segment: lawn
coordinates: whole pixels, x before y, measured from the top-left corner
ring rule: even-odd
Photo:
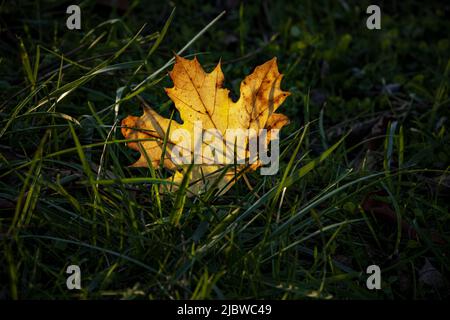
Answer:
[[[438,299],[450,299],[450,216],[449,211],[450,175],[449,93],[450,85],[450,5],[437,1],[381,1],[381,29],[370,30],[366,26],[368,1],[235,1],[118,1],[118,7],[111,6],[112,1],[81,1],[81,30],[66,28],[67,8],[73,1],[22,1],[0,1],[0,299]],[[291,120],[280,132],[279,173],[261,176],[259,170],[247,173],[223,195],[209,189],[190,196],[185,184],[176,191],[159,192],[172,173],[163,166],[132,168],[140,153],[127,147],[127,139],[121,134],[121,120],[130,115],[142,115],[142,100],[163,116],[180,121],[178,111],[164,89],[174,85],[167,73],[173,68],[175,53],[190,60],[195,56],[209,73],[220,59],[231,98],[236,102],[242,80],[258,66],[276,56],[282,79],[281,88],[291,93],[278,110]],[[373,264],[381,268],[381,289],[368,290],[366,269]],[[69,290],[66,283],[69,265],[81,267],[81,290]]]

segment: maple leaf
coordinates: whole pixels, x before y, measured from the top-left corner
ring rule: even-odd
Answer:
[[[193,166],[185,163],[177,163],[173,157],[177,144],[172,134],[180,129],[190,133],[195,132],[197,124],[201,124],[202,144],[206,151],[211,144],[203,135],[205,131],[213,131],[208,138],[224,138],[228,129],[253,130],[258,133],[260,129],[280,129],[290,121],[286,116],[275,112],[290,93],[281,90],[280,85],[282,77],[278,70],[276,57],[259,66],[241,82],[239,99],[234,103],[230,98],[228,89],[223,88],[224,76],[219,62],[212,72],[206,73],[196,58],[189,60],[176,55],[176,62],[173,69],[169,74],[174,84],[173,88],[165,88],[166,92],[179,112],[182,123],[162,117],[149,106],[144,103],[144,113],[141,117],[129,116],[122,120],[122,133],[127,140],[147,139],[145,141],[129,142],[128,147],[140,152],[142,156],[131,166],[138,167],[145,167],[149,165],[148,160],[154,168],[162,165],[167,169],[175,171],[172,180],[179,185],[185,175],[189,174],[190,183],[188,189],[193,195],[212,186],[220,189],[223,195],[241,175],[235,172],[241,173],[246,170],[254,170],[262,165],[259,160],[250,165],[238,165],[238,170],[229,166],[235,162],[226,151],[224,156],[210,152],[202,153]],[[249,157],[249,138],[239,145],[234,146],[244,151],[245,156]],[[181,152],[182,154],[195,157],[190,149]],[[270,133],[266,136],[265,146],[269,144],[271,138]],[[194,146],[197,140],[192,140]]]

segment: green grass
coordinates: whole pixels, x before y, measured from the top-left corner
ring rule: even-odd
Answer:
[[[65,10],[71,1],[0,2],[0,298],[15,299],[134,299],[219,299],[223,298],[328,299],[449,299],[450,250],[449,179],[450,148],[448,131],[450,70],[449,7],[437,3],[391,2],[382,5],[382,30],[372,31],[365,29],[367,1],[355,6],[348,1],[244,2],[197,5],[195,1],[172,2],[150,4],[133,0],[125,11],[96,6],[94,1],[82,1],[82,31],[70,31],[65,28]],[[240,81],[256,66],[276,55],[284,78],[282,88],[292,93],[279,110],[291,118],[291,124],[282,130],[280,172],[273,177],[250,173],[220,198],[212,192],[186,197],[186,189],[160,195],[158,191],[171,173],[161,168],[130,168],[138,153],[128,149],[120,132],[120,120],[130,114],[141,114],[139,96],[168,118],[176,108],[162,89],[172,85],[167,75],[174,61],[174,53],[198,58],[208,70],[221,58],[228,88],[238,97]],[[66,268],[73,263],[82,267],[82,291],[71,291],[66,289]],[[383,290],[367,290],[365,269],[372,264],[381,265]],[[432,280],[420,271],[428,260],[434,268]]]

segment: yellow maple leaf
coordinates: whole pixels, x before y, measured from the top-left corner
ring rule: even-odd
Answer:
[[[236,162],[236,154],[242,152],[247,161],[250,155],[249,146],[252,137],[251,133],[243,140],[232,140],[230,145],[226,138],[231,129],[259,134],[260,129],[279,129],[290,121],[286,116],[275,112],[290,93],[281,90],[280,85],[282,77],[278,70],[276,57],[259,66],[240,83],[240,98],[235,103],[229,98],[229,89],[223,88],[224,76],[219,62],[213,71],[206,73],[196,58],[190,60],[177,56],[173,70],[169,74],[174,84],[173,88],[165,88],[166,92],[179,112],[182,123],[162,117],[150,107],[144,103],[144,113],[141,117],[129,116],[122,120],[122,133],[126,139],[148,139],[145,141],[129,142],[127,146],[141,153],[141,157],[131,166],[138,167],[149,166],[148,159],[154,167],[160,166],[162,160],[165,168],[175,171],[172,180],[178,185],[188,171],[190,182],[188,189],[193,195],[212,186],[220,189],[221,193],[225,193],[240,176],[235,174],[246,170],[254,170],[262,165],[258,158],[249,165],[242,164],[232,167]],[[263,137],[266,149],[271,139],[271,131]],[[189,162],[174,161],[174,153],[186,158]],[[200,147],[200,153],[193,152],[191,146]],[[184,145],[180,148],[180,138],[184,139]],[[222,155],[218,150],[223,147],[224,151]],[[188,137],[182,135],[194,133]],[[189,165],[194,160],[194,166]],[[224,166],[229,166],[224,172]]]

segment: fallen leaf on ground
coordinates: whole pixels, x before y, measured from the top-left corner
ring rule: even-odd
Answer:
[[[190,165],[175,163],[172,157],[176,143],[172,138],[171,133],[178,129],[183,129],[190,133],[194,133],[196,124],[201,123],[202,130],[217,129],[217,136],[225,137],[227,129],[253,129],[257,132],[261,129],[280,129],[290,121],[286,116],[275,112],[290,93],[281,90],[280,85],[282,77],[278,70],[276,57],[259,66],[240,83],[240,98],[234,103],[230,98],[228,89],[223,88],[224,76],[222,72],[220,62],[210,73],[206,73],[196,58],[189,60],[176,55],[176,62],[173,69],[169,74],[174,84],[173,88],[166,88],[166,92],[179,112],[182,123],[162,117],[150,106],[144,104],[144,113],[141,117],[129,116],[122,121],[122,133],[126,139],[154,139],[150,141],[129,142],[127,146],[141,153],[141,157],[131,166],[140,167],[147,167],[149,158],[152,166],[157,167],[161,164],[166,168],[175,172],[172,178],[175,183],[179,185],[187,172]],[[189,173],[190,183],[188,189],[192,195],[205,190],[212,186],[217,187],[223,195],[239,177],[235,172],[241,172],[245,169],[254,170],[262,165],[259,161],[249,166],[239,164],[236,171],[234,167],[226,169],[225,173],[221,175],[222,170],[225,166],[230,164],[229,159],[217,157],[210,152],[209,157],[202,154],[201,164],[195,164]],[[248,156],[248,139],[244,144],[236,147],[242,149]],[[210,143],[203,137],[202,148],[207,150]],[[211,155],[216,161],[210,165],[204,163],[212,160]],[[270,133],[265,142],[267,147],[270,140]],[[194,146],[196,141],[191,141]]]

